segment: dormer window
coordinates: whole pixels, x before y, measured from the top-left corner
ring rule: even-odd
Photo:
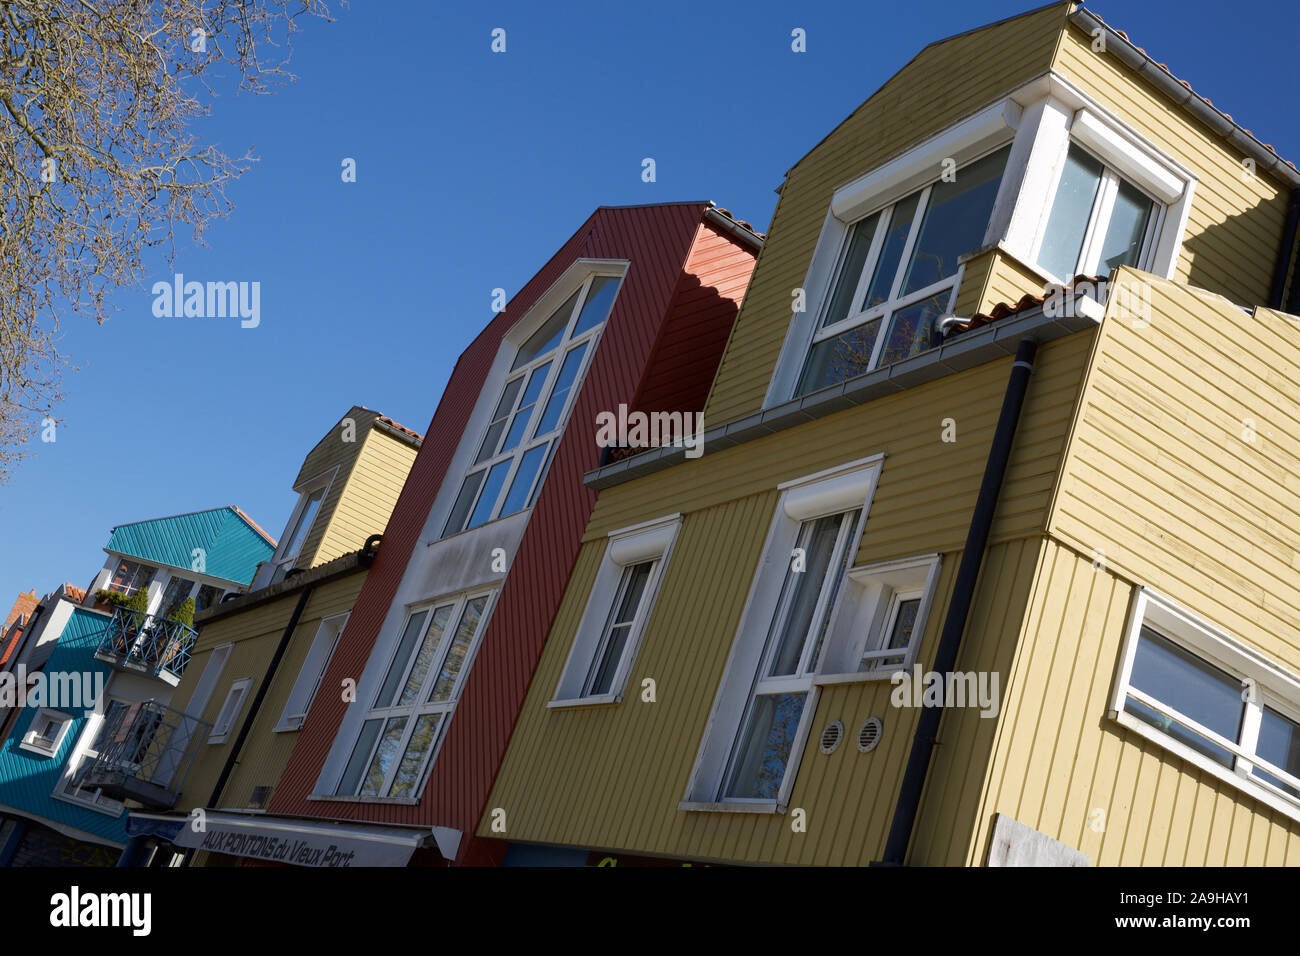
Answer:
[[[1075,142],[1069,148],[1057,187],[1037,257],[1038,266],[1064,283],[1079,274],[1107,276],[1120,265],[1148,269],[1147,260],[1161,207],[1137,187],[1124,179]]]
[[[961,167],[854,224],[849,231],[829,301],[815,333],[796,393],[800,395],[841,382],[877,367],[906,359],[938,345],[934,321],[950,311],[957,284],[958,257],[981,246],[1009,153],[1007,146]]]
[[[140,563],[124,560],[119,561],[106,589],[128,596],[132,595],[141,588],[147,588],[155,573],[155,568]]]
[[[621,282],[617,276],[591,276],[520,346],[469,471],[460,487],[443,532],[445,537],[531,507],[540,488],[563,425],[589,363],[595,339],[609,313]]]
[[[265,584],[274,584],[284,579],[288,571],[294,567],[309,536],[332,478],[332,472],[300,491],[300,497],[279,544],[271,578]]]

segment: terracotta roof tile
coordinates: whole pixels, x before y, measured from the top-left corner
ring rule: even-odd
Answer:
[[[70,583],[64,583],[63,589],[65,594],[73,601],[80,603],[85,601],[87,594],[86,590]]]
[[[417,432],[380,413],[376,412],[377,416],[377,420],[419,441],[423,442],[423,436]],[[359,407],[367,411],[377,411],[361,404]]]

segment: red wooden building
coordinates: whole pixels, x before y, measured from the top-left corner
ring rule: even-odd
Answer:
[[[341,637],[267,812],[288,826],[336,821],[393,828],[395,835],[423,834],[412,863],[494,864],[505,843],[473,837],[572,566],[596,496],[581,480],[610,453],[597,445],[597,414],[626,407],[647,412],[698,412],[704,402],[750,276],[761,239],[748,226],[706,202],[599,208],[487,326],[459,358],[383,538],[382,545]],[[355,680],[355,702],[337,691]]]

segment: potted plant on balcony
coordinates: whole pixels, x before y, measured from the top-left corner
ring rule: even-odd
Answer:
[[[171,615],[170,620],[192,630],[196,606],[196,601],[192,597],[185,599]],[[184,631],[176,634],[169,642],[160,662],[164,666],[169,665],[181,652],[189,637],[189,631]]]
[[[114,636],[114,651],[125,655],[129,653],[141,631],[145,628],[149,598],[146,588],[139,588],[120,604],[121,612],[119,616],[120,628]]]

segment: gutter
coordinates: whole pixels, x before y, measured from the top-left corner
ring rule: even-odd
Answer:
[[[1033,368],[1037,344],[1032,338],[1026,338],[1019,341],[1001,408],[936,652],[933,670],[947,677],[954,668],[969,615],[1000,493]],[[923,707],[915,732],[882,861],[874,865],[899,866],[904,864],[923,793],[944,707]]]
[[[1300,186],[1292,190],[1288,207],[1281,244],[1275,266],[1268,304],[1271,309],[1285,311],[1286,307],[1285,297],[1287,288],[1286,282],[1293,258],[1297,258],[1296,253],[1296,242],[1298,227],[1300,227]],[[1299,261],[1296,268],[1300,268]]]
[[[762,249],[763,239],[757,234],[741,225],[734,219],[719,212],[715,206],[711,204],[706,209],[704,214],[706,219],[721,230],[735,238],[739,241],[755,250]]]

